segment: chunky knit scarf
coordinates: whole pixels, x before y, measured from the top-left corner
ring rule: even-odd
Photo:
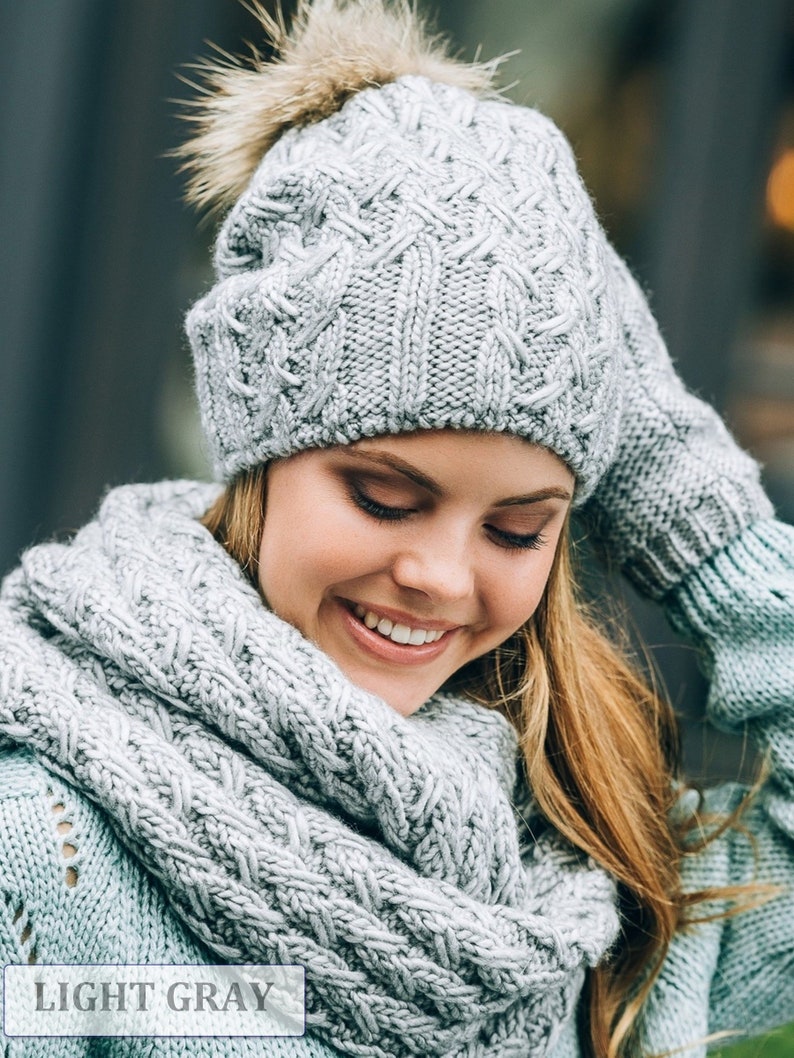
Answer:
[[[121,840],[161,884],[175,912],[223,961],[304,964],[307,971],[308,1028],[347,1053],[359,1055],[546,1055],[575,1007],[586,968],[604,957],[618,929],[613,882],[531,815],[534,835],[515,809],[516,739],[499,714],[440,692],[411,718],[403,718],[374,696],[355,687],[319,649],[268,610],[235,563],[197,521],[216,494],[213,487],[185,482],[119,488],[108,495],[97,518],[68,543],[33,547],[4,585],[0,605],[0,737],[30,746],[47,766],[76,785],[104,810]]]

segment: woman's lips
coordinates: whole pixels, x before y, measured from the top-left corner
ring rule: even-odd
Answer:
[[[343,599],[343,601],[351,610],[360,605],[364,610],[374,611],[378,616],[387,618],[396,624],[402,624],[414,628],[446,632],[461,626],[449,621],[441,621],[414,615],[391,607],[378,605],[371,605],[362,600]]]
[[[367,653],[379,659],[400,664],[421,664],[433,660],[445,651],[454,637],[458,626],[446,627],[440,639],[418,645],[396,643],[376,630],[368,628],[352,609],[356,604],[348,600],[338,600],[338,610],[346,630],[357,645]],[[398,611],[381,609],[379,606],[377,613],[390,618],[394,613],[394,623],[403,623],[409,627],[417,627],[438,629],[439,622],[422,622],[420,626],[414,617],[414,625],[410,625],[406,614],[402,621],[398,621]],[[364,604],[360,604],[365,610],[370,609]]]
[[[357,604],[351,608],[356,616],[363,622],[366,627],[399,644],[416,646],[423,645],[427,642],[434,642],[440,639],[445,635],[447,631],[425,629],[412,620],[410,625],[403,622],[396,622],[381,614]]]

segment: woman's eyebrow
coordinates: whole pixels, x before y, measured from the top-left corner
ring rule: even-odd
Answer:
[[[444,491],[440,484],[411,464],[399,458],[386,453],[368,452],[352,448],[345,454],[353,457],[386,466],[402,474],[434,495],[442,496]],[[502,507],[526,505],[552,498],[570,501],[572,493],[562,486],[551,485],[529,493],[506,498],[497,502],[493,506]]]
[[[366,452],[352,448],[345,454],[353,457],[384,465],[402,474],[434,495],[443,496],[443,488],[434,480],[409,463],[397,457],[384,453]]]
[[[546,487],[527,494],[508,498],[499,501],[494,504],[495,507],[502,507],[536,503],[548,499],[554,498],[569,501],[572,497],[572,493],[563,487],[554,485]]]

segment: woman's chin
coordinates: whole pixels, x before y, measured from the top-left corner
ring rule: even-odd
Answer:
[[[319,645],[336,663],[353,684],[380,698],[400,715],[408,716],[417,711],[439,688],[450,674],[442,659],[450,647],[455,648],[456,631],[451,632],[440,641],[417,646],[396,643],[368,628],[343,604],[337,603],[327,612],[327,620],[321,623],[318,638]]]
[[[354,666],[350,668],[340,666],[353,684],[383,700],[389,707],[402,716],[409,716],[418,710],[439,688],[433,685],[427,689],[414,689],[398,679],[384,679],[382,675],[364,671]]]

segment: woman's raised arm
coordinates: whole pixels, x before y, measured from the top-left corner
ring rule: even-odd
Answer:
[[[648,1045],[672,1048],[712,1032],[757,1033],[794,1018],[794,528],[768,518],[752,525],[686,576],[665,601],[668,615],[677,630],[700,648],[703,666],[711,681],[707,710],[709,718],[722,729],[748,734],[769,759],[770,775],[741,818],[741,825],[730,829],[695,855],[683,859],[683,884],[687,891],[755,883],[780,887],[778,893],[751,910],[706,922],[676,934],[645,1012]],[[707,792],[701,811],[732,812],[747,791],[735,783]],[[669,987],[676,982],[678,1016],[674,1025],[669,1022]],[[694,915],[708,915],[708,905],[699,905]],[[715,902],[715,911],[728,907],[723,899]]]
[[[700,564],[729,543],[756,520],[772,517],[773,508],[761,485],[758,464],[736,444],[716,410],[687,390],[672,362],[642,290],[624,262],[605,240],[609,274],[616,294],[621,321],[624,399],[616,452],[608,470],[582,512],[592,528],[627,575],[644,594],[661,600]]]

